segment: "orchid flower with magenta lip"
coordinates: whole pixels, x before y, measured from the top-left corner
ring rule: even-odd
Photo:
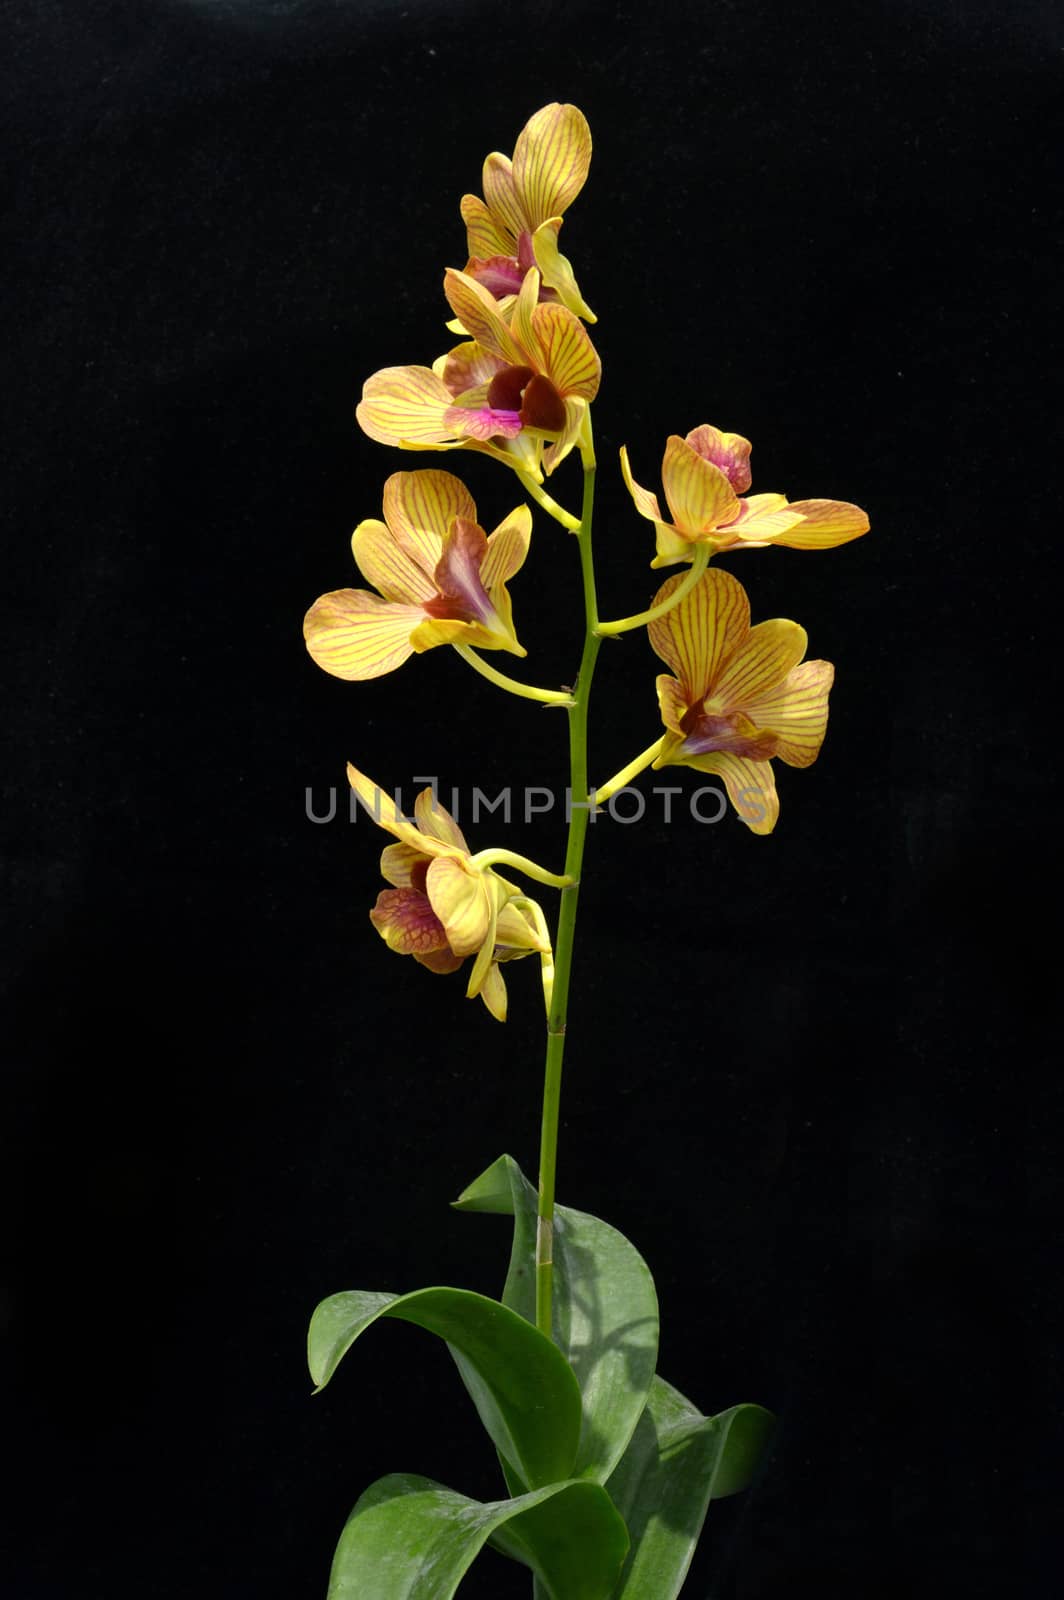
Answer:
[[[465,270],[505,306],[520,290],[529,267],[537,267],[541,275],[540,299],[559,302],[590,323],[596,320],[582,298],[570,264],[557,248],[563,212],[583,188],[589,169],[592,144],[590,130],[582,113],[574,105],[553,103],[538,110],[518,135],[512,161],[498,151],[488,155],[483,168],[484,200],[469,193],[460,201],[470,257]]]
[[[800,549],[828,548],[851,541],[869,530],[869,518],[857,505],[819,498],[790,503],[783,494],[745,495],[751,481],[749,462],[751,446],[747,439],[703,423],[684,438],[669,436],[664,455],[661,477],[672,522],[664,520],[657,497],[633,480],[625,446],[620,453],[622,472],[637,511],[656,525],[657,547],[653,568],[692,560],[696,545],[709,545],[711,554],[734,549],[782,545]]]
[[[444,293],[471,338],[435,361],[433,368],[403,367],[382,369],[367,380],[356,415],[362,429],[377,441],[409,449],[472,449],[484,451],[537,481],[553,471],[578,442],[589,406],[601,382],[601,361],[579,319],[562,305],[539,302],[539,271],[529,268],[508,321],[487,289],[468,275],[448,269]]]
[[[809,767],[817,758],[825,733],[834,667],[824,660],[803,661],[808,637],[798,623],[785,619],[771,619],[751,628],[749,599],[740,583],[726,571],[711,568],[671,611],[648,626],[649,643],[677,676],[661,675],[657,680],[658,699],[666,731],[653,767],[685,765],[720,777],[741,820],[756,834],[771,833],[778,817],[779,805],[771,762],[776,757],[793,767]],[[684,579],[678,575],[665,582],[654,602],[664,601]]]
[[[531,514],[527,506],[518,506],[490,536],[477,524],[475,503],[461,481],[447,472],[432,469],[393,474],[385,484],[383,498],[384,521],[369,519],[358,524],[351,541],[358,568],[380,593],[348,588],[324,595],[309,609],[303,626],[308,652],[331,675],[351,681],[378,677],[400,666],[409,656],[443,644],[462,644],[525,656],[514,632],[507,582],[523,565],[530,542]]]
[[[369,918],[391,950],[410,955],[434,973],[456,972],[471,955],[474,959],[466,991],[469,998],[479,996],[495,1018],[506,1020],[507,992],[499,964],[539,953],[549,998],[551,944],[540,906],[490,867],[477,865],[455,820],[427,788],[416,797],[413,822],[402,816],[393,799],[351,764],[347,775],[357,798],[374,821],[397,839],[381,853],[381,872],[391,887],[381,892]]]

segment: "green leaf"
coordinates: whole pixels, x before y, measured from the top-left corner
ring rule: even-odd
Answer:
[[[707,1419],[676,1390],[659,1378],[654,1379],[646,1407],[622,1462],[609,1480],[608,1491],[629,1527],[632,1544],[621,1578],[611,1600],[674,1600],[686,1576],[711,1498],[720,1498],[746,1487],[763,1455],[773,1421],[771,1414],[756,1405],[741,1405]]]
[[[512,1500],[480,1504],[418,1475],[396,1474],[380,1479],[363,1494],[349,1516],[334,1557],[327,1600],[449,1600],[489,1537],[509,1554],[531,1567],[549,1600],[608,1600],[627,1549],[627,1534],[604,1489],[584,1480],[547,1485]]]
[[[336,1294],[320,1304],[312,1317],[308,1338],[308,1362],[318,1390],[324,1387],[357,1337],[380,1317],[394,1317],[417,1324],[447,1341],[467,1383],[485,1427],[502,1458],[517,1473],[522,1483],[534,1488],[572,1478],[581,1424],[580,1392],[573,1373],[559,1350],[524,1319],[498,1302],[469,1291],[438,1286],[399,1296],[362,1290]]]
[[[560,1205],[555,1211],[553,1251],[554,1259],[553,1328],[555,1341],[577,1376],[583,1399],[583,1425],[573,1474],[604,1482],[620,1460],[642,1412],[654,1374],[658,1341],[658,1307],[653,1281],[646,1263],[626,1238],[600,1219]],[[514,1221],[513,1246],[502,1302],[533,1324],[535,1320],[535,1279],[536,1192],[512,1157],[503,1155],[455,1201],[456,1209],[512,1215]]]

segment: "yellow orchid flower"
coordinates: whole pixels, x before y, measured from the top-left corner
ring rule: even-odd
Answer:
[[[470,258],[464,269],[508,309],[510,298],[518,293],[530,267],[537,267],[541,275],[540,299],[559,302],[587,322],[597,321],[581,295],[569,261],[559,253],[558,239],[563,213],[583,188],[589,169],[592,145],[590,130],[582,113],[574,105],[553,103],[538,110],[518,135],[512,161],[497,151],[489,155],[483,167],[484,200],[469,193],[461,200],[461,214],[467,228],[467,246]]]
[[[760,548],[775,544],[801,549],[827,548],[848,542],[869,531],[867,514],[854,504],[818,498],[790,503],[783,494],[744,495],[751,483],[749,440],[705,424],[693,429],[684,439],[675,434],[668,439],[661,471],[665,495],[673,522],[664,519],[656,496],[634,482],[625,446],[620,449],[622,472],[637,511],[657,526],[657,554],[651,565],[656,568],[692,559],[696,545],[710,545],[711,553],[742,548]]]
[[[456,972],[467,958],[474,957],[466,992],[469,998],[479,996],[495,1018],[506,1020],[507,992],[499,964],[538,952],[547,976],[551,971],[551,946],[542,911],[520,889],[472,858],[465,838],[450,813],[435,802],[431,787],[418,794],[412,823],[402,816],[391,797],[351,764],[347,769],[349,781],[360,803],[376,823],[398,840],[384,849],[380,862],[382,874],[392,887],[381,892],[369,918],[391,950],[410,955],[434,973]]]
[[[539,302],[540,273],[529,268],[508,321],[487,289],[466,274],[448,269],[444,293],[471,338],[437,360],[432,368],[404,367],[384,369],[368,378],[355,416],[370,438],[406,449],[472,449],[484,451],[540,482],[543,468],[549,475],[573,448],[580,435],[589,402],[597,395],[602,363],[578,318],[562,305]]]
[[[803,661],[807,644],[806,631],[790,619],[773,619],[751,628],[749,599],[739,581],[721,569],[710,569],[669,613],[647,626],[651,646],[677,676],[661,675],[657,680],[658,701],[666,730],[654,768],[678,763],[720,777],[741,820],[758,835],[772,832],[780,811],[771,761],[775,757],[796,768],[813,764],[824,739],[834,667],[827,661]],[[666,600],[684,578],[676,575],[661,587],[654,604]]]
[[[525,656],[513,629],[510,598],[505,585],[523,564],[529,547],[532,516],[527,506],[519,506],[488,536],[478,524],[475,502],[459,479],[441,470],[394,473],[386,482],[383,495],[384,522],[371,518],[359,524],[351,538],[356,565],[380,593],[347,588],[321,596],[307,612],[303,630],[309,654],[328,673],[347,680],[367,680],[396,669],[411,655],[444,644],[467,645]]]

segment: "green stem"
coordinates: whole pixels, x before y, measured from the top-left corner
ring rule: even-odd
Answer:
[[[711,552],[708,543],[696,546],[690,570],[670,596],[664,601],[640,613],[611,622],[602,622],[597,625],[597,632],[604,636],[614,636],[645,625],[658,619],[674,609],[696,584],[706,569]]]
[[[475,867],[502,865],[508,866],[541,883],[556,888],[570,887],[571,881],[567,876],[552,873],[525,856],[502,848],[480,851],[470,857],[469,865]]]
[[[588,792],[587,733],[588,706],[593,673],[600,645],[591,540],[595,466],[589,419],[582,448],[584,479],[582,516],[578,532],[586,626],[582,657],[569,716],[570,738],[570,815],[565,871],[571,885],[562,890],[556,939],[553,995],[549,1011],[541,1131],[536,1252],[536,1326],[548,1337],[552,1337],[553,1235],[561,1081],[579,885],[587,830],[592,807]]]
[[[550,515],[570,532],[578,532],[582,525],[581,521],[567,511],[557,502],[527,473],[518,470],[517,475],[526,492]]]
[[[572,696],[564,691],[549,690],[522,683],[503,674],[482,659],[473,648],[467,645],[455,644],[452,648],[475,670],[497,686],[523,698],[534,700],[544,704],[570,707],[573,703]]]

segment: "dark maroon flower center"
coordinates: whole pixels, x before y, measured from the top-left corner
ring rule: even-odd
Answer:
[[[523,426],[550,433],[558,433],[564,429],[566,418],[564,403],[555,386],[543,375],[534,373],[530,367],[514,365],[506,367],[496,374],[489,386],[486,403],[493,410],[512,412],[518,415]]]

